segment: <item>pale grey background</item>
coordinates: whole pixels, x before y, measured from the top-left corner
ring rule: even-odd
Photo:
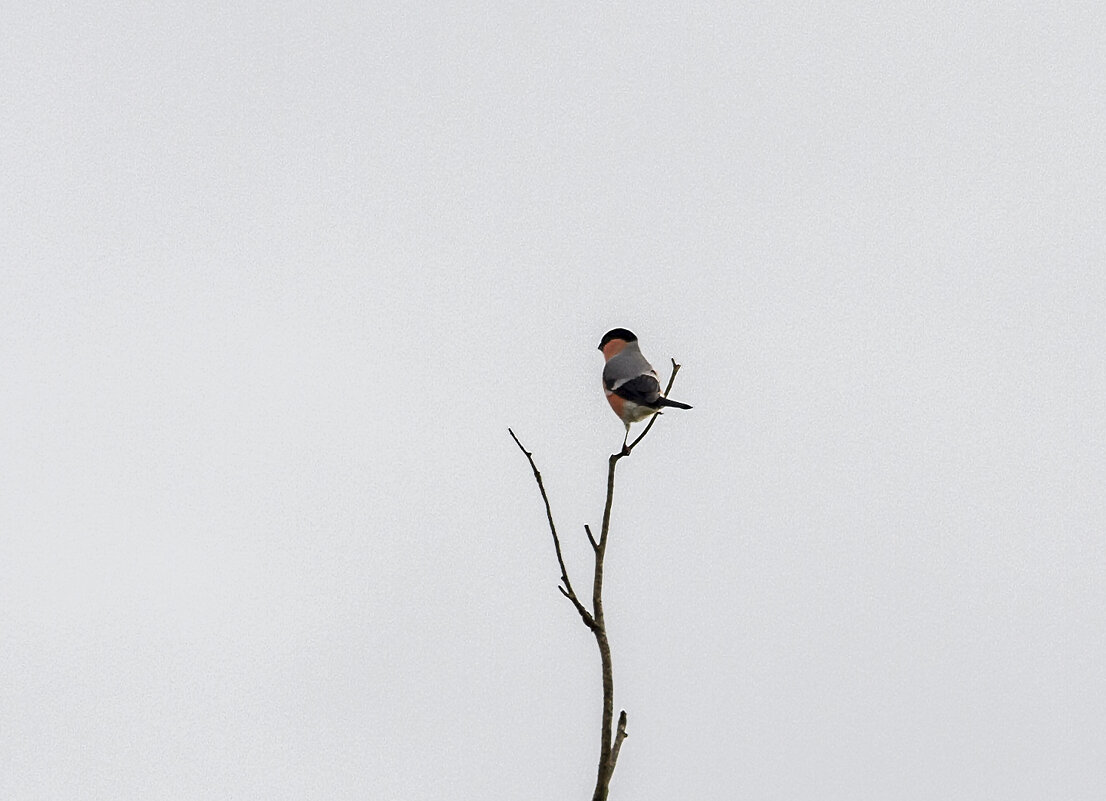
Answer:
[[[618,706],[631,716],[611,799],[1097,799],[1106,798],[1104,352],[1106,14],[1094,3],[269,4],[8,4],[1,32],[0,198],[0,797],[14,799],[581,799],[589,796],[597,750],[599,680],[594,644],[556,588],[557,570],[532,476],[505,429],[513,425],[543,467],[578,584],[587,585],[584,522],[599,523],[605,460],[623,434],[600,395],[598,339],[612,325],[632,327],[663,374],[672,355],[685,364],[672,395],[697,407],[667,414],[621,471],[607,571]]]

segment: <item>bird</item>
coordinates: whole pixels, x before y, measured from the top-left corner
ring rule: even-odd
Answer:
[[[657,372],[641,353],[637,335],[624,328],[614,328],[603,336],[598,347],[606,360],[602,376],[604,390],[609,404],[627,430],[622,449],[626,449],[631,423],[638,422],[666,408],[692,409],[691,405],[667,399],[662,393]]]

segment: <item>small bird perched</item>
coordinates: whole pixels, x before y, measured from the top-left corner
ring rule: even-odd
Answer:
[[[614,328],[603,336],[598,348],[604,355],[603,385],[608,402],[613,410],[623,422],[626,428],[625,449],[631,423],[640,421],[666,407],[692,409],[689,405],[667,399],[662,395],[658,374],[641,353],[636,335],[624,328]]]

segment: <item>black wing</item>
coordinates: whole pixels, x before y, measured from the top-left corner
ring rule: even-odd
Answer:
[[[626,400],[642,405],[653,406],[660,395],[660,387],[657,378],[651,375],[643,374],[625,382],[612,390],[614,394]]]

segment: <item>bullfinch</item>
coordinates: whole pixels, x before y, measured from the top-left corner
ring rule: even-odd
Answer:
[[[603,336],[598,348],[604,354],[603,386],[609,405],[625,425],[627,441],[631,423],[640,421],[666,407],[692,409],[689,405],[667,399],[662,395],[658,374],[641,353],[636,335],[624,328],[616,328],[609,331]]]

